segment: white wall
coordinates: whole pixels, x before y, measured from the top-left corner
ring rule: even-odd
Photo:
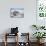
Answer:
[[[6,29],[13,27],[14,27],[18,26],[19,28],[19,32],[30,32],[30,35],[32,35],[32,31],[33,32],[31,28],[29,27],[33,24],[36,24],[36,0],[16,0],[18,1],[14,0],[0,0],[0,34],[4,33],[5,31],[6,33]],[[24,8],[24,18],[11,18],[10,15],[10,8]],[[8,32],[8,31],[7,30],[7,32]]]

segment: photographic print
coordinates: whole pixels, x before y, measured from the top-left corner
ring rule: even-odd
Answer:
[[[13,18],[24,18],[24,8],[11,8],[10,11],[10,16]]]

